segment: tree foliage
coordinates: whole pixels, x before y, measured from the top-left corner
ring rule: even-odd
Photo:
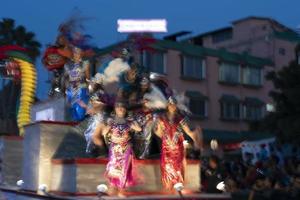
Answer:
[[[266,77],[269,80],[273,82],[274,88],[269,94],[273,100],[275,105],[276,111],[269,113],[261,124],[262,129],[271,131],[277,134],[279,138],[292,142],[300,142],[300,65],[296,61],[292,61],[289,65],[284,67],[279,71],[275,72],[275,71],[270,72]]]
[[[28,54],[34,61],[40,54],[40,50],[41,44],[35,39],[35,35],[33,32],[27,31],[25,27],[21,25],[16,26],[14,20],[12,19],[4,18],[0,23],[0,46],[7,45],[18,45],[28,49]]]

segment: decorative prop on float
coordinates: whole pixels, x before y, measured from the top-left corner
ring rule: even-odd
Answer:
[[[33,103],[36,87],[36,71],[31,58],[26,55],[26,49],[18,46],[13,45],[5,46],[0,47],[0,60],[2,60],[4,64],[0,67],[4,67],[4,73],[1,74],[6,78],[10,78],[16,81],[21,80],[21,92],[19,109],[17,119],[19,130],[20,135],[24,135],[24,125],[30,123],[30,110]]]
[[[66,62],[66,57],[63,56],[59,50],[59,47],[55,46],[51,46],[47,48],[43,57],[44,64],[47,69],[47,70],[52,71],[54,70],[63,68],[63,67]]]

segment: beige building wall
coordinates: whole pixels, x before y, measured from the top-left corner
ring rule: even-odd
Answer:
[[[289,64],[291,60],[295,59],[295,53],[294,51],[297,44],[295,42],[283,40],[273,36],[274,31],[282,32],[287,31],[282,27],[275,23],[268,20],[257,19],[253,19],[249,18],[251,19],[234,22],[232,28],[232,39],[216,43],[213,44],[212,35],[207,35],[203,37],[203,46],[216,49],[225,48],[229,51],[239,53],[247,52],[251,55],[259,57],[271,59],[274,63],[277,69]],[[280,47],[285,50],[285,54],[281,55],[279,52]]]

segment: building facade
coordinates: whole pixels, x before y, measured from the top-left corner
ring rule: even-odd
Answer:
[[[166,40],[157,40],[151,45],[152,51],[135,52],[135,58],[150,71],[165,75],[169,83],[170,87],[180,92],[184,92],[189,100],[189,106],[192,113],[191,119],[193,124],[199,124],[205,131],[218,132],[240,132],[248,130],[248,121],[260,120],[264,115],[266,111],[266,104],[271,101],[268,96],[268,92],[271,88],[271,84],[264,80],[264,75],[273,68],[271,60],[256,57],[246,54],[232,53],[224,49],[219,50],[208,48],[186,43]],[[102,49],[103,54],[101,58],[105,58],[111,52],[123,45],[126,41]]]
[[[300,42],[300,37],[297,32],[270,18],[250,16],[242,19],[237,20],[232,22],[232,26],[227,27],[198,35],[189,39],[189,42],[209,48],[220,49],[224,48],[232,52],[243,53],[247,53],[254,56],[270,59],[274,64],[275,71],[284,66],[288,65],[290,61],[295,60],[296,57],[295,50],[296,45]]]
[[[139,51],[134,53],[135,59],[150,71],[165,75],[169,83],[170,87],[180,92],[184,92],[189,100],[189,107],[192,112],[191,120],[193,124],[199,124],[211,139],[220,137],[229,138],[234,135],[244,135],[249,129],[249,122],[253,122],[261,120],[268,111],[272,111],[274,108],[272,101],[268,94],[273,88],[272,83],[264,78],[268,72],[275,70],[280,70],[283,66],[287,66],[291,61],[297,59],[300,64],[300,47],[296,53],[295,49],[300,41],[299,35],[294,31],[274,20],[269,18],[257,17],[247,17],[233,22],[232,26],[202,34],[180,41],[176,41],[178,36],[184,35],[184,31],[161,40],[156,39],[154,43],[149,43],[150,51]],[[102,59],[106,57],[114,51],[126,46],[131,40],[129,36],[128,40],[112,45],[101,50]]]

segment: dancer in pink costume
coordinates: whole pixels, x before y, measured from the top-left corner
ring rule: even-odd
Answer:
[[[96,145],[103,146],[103,137],[109,144],[109,153],[108,162],[105,175],[110,185],[111,192],[109,193],[114,194],[116,191],[119,196],[123,196],[123,192],[126,187],[130,186],[134,183],[134,179],[132,171],[133,155],[133,150],[132,148],[130,131],[139,132],[143,129],[135,122],[129,121],[126,117],[126,113],[127,111],[124,103],[118,101],[115,105],[115,116],[106,123],[102,123],[97,126],[93,135],[93,140]]]

